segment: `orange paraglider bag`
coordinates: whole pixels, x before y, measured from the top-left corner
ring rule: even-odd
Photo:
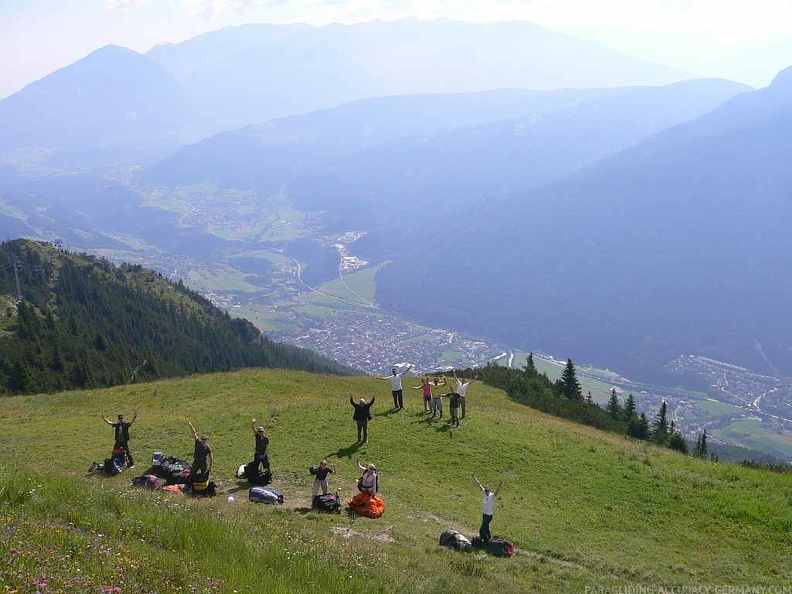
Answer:
[[[380,497],[363,492],[346,501],[348,507],[357,513],[364,516],[374,518],[378,518],[384,513],[385,509],[384,501]]]

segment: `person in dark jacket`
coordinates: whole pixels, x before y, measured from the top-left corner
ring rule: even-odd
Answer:
[[[269,439],[263,426],[256,427],[256,418],[251,418],[252,426],[255,438],[255,448],[254,459],[256,471],[258,470],[260,464],[263,473],[270,470],[270,465],[268,456],[269,448]]]
[[[133,458],[128,446],[129,436],[129,429],[135,421],[138,413],[134,410],[132,420],[129,422],[125,422],[123,414],[119,414],[117,422],[113,422],[106,418],[104,412],[100,416],[105,422],[114,428],[115,434],[115,439],[114,448],[122,448],[127,455],[129,468],[133,468],[134,464]]]
[[[192,423],[188,421],[194,440],[194,458],[191,467],[191,472],[190,476],[191,480],[198,476],[207,477],[214,466],[214,459],[212,447],[208,444],[208,438],[206,434],[202,434],[199,439],[198,433]]]
[[[362,398],[356,403],[353,395],[350,394],[350,403],[354,408],[353,418],[357,424],[358,444],[364,443],[368,443],[367,424],[371,417],[370,409],[375,401],[374,395],[369,403],[368,403]]]

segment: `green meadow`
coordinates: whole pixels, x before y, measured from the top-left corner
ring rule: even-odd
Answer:
[[[503,392],[475,382],[468,392],[469,413],[459,429],[424,416],[416,377],[405,380],[406,410],[394,412],[387,382],[368,377],[330,377],[290,371],[248,370],[101,390],[0,399],[0,592],[502,592],[582,592],[600,587],[782,586],[792,584],[792,483],[788,475],[698,460],[550,417],[509,401]],[[154,450],[191,460],[192,440],[187,420],[209,436],[217,461],[212,477],[222,492],[212,500],[132,488],[130,478],[147,470]],[[378,465],[386,514],[375,520],[349,515],[322,514],[309,510],[311,477],[307,469],[324,457],[337,470],[330,483],[345,498],[356,494],[357,458]],[[451,527],[473,537],[480,522],[481,497],[470,476],[474,470],[485,484],[503,482],[491,530],[515,542],[516,554],[510,560],[440,548],[439,533]],[[234,478],[237,467],[253,458],[252,417],[267,428],[275,487],[284,492],[284,507],[247,502],[247,483]],[[90,465],[109,456],[113,432],[98,415],[130,414],[139,411],[129,441],[137,466],[116,477],[105,478],[87,474]],[[350,396],[376,396],[368,444],[357,447]]]

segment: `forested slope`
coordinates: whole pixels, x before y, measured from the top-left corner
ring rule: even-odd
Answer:
[[[0,391],[7,393],[28,393],[115,385],[133,381],[259,366],[299,369],[322,373],[345,373],[349,370],[310,351],[276,343],[264,338],[252,324],[245,320],[235,319],[180,283],[174,284],[157,273],[136,265],[116,266],[106,260],[61,251],[48,244],[23,239],[0,244],[0,262],[6,263],[0,273]]]

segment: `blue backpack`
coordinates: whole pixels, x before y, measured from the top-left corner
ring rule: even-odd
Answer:
[[[249,491],[249,500],[255,502],[260,502],[270,504],[283,504],[284,501],[282,493],[276,489],[270,487],[254,486]]]

